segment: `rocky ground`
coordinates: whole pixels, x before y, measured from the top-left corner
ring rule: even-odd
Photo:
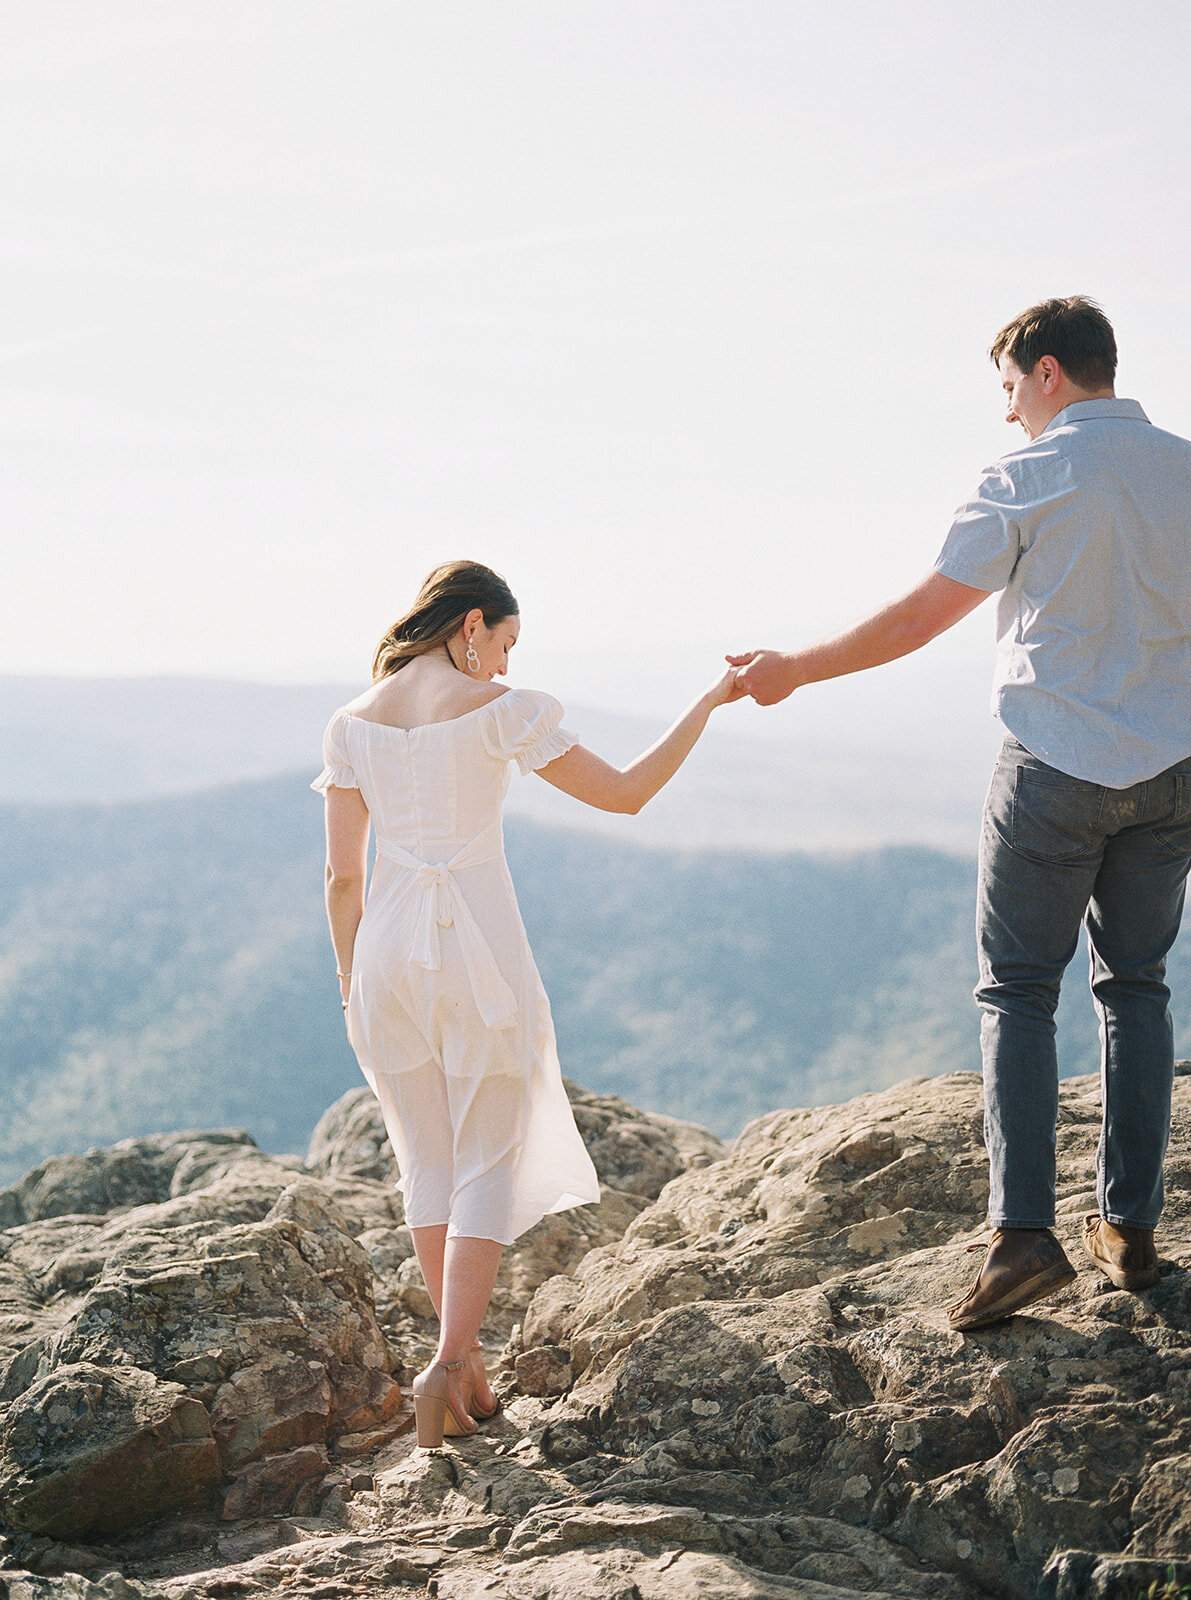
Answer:
[[[547,1219],[507,1254],[486,1334],[506,1410],[478,1436],[433,1454],[414,1449],[404,1387],[435,1338],[376,1109],[366,1089],[345,1096],[324,1117],[305,1159],[268,1157],[242,1132],[176,1133],[49,1161],[0,1194],[0,1593],[16,1600],[199,1600],[272,1594],[376,1600],[419,1592],[451,1600],[778,1600],[1134,1597],[1170,1567],[1191,1578],[1191,1062],[1177,1078],[1161,1283],[1142,1297],[1116,1292],[1084,1260],[1077,1238],[1092,1192],[1099,1095],[1092,1079],[1064,1083],[1059,1134],[1061,1235],[1080,1274],[1075,1284],[1031,1313],[965,1337],[948,1330],[943,1311],[976,1272],[986,1192],[978,1078],[969,1074],[906,1083],[837,1107],[771,1114],[750,1125],[730,1152],[704,1131],[573,1088],[574,1109],[605,1186],[600,1206]]]

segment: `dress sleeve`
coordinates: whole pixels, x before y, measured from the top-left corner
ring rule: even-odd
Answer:
[[[491,703],[482,719],[482,739],[488,754],[499,760],[516,760],[523,775],[541,768],[564,754],[579,743],[578,737],[562,727],[563,706],[551,696],[540,691],[510,690]]]
[[[325,795],[329,787],[348,788],[359,788],[358,782],[345,747],[346,719],[341,711],[332,717],[324,733],[322,748],[324,769],[309,787]]]

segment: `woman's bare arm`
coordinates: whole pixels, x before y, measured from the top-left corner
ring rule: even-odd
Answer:
[[[370,821],[368,810],[359,789],[332,787],[326,791],[325,817],[327,846],[326,881],[326,904],[338,974],[347,975],[341,978],[341,994],[347,998],[356,935],[363,912],[367,869],[367,851]]]
[[[616,767],[580,745],[540,769],[538,775],[561,790],[595,808],[615,813],[636,814],[674,775],[702,733],[713,709],[744,696],[736,686],[736,670],[730,669],[694,702],[658,742],[624,768]]]

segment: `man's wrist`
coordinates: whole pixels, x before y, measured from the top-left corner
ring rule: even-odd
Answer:
[[[803,656],[799,653],[790,652],[781,654],[779,673],[784,689],[787,695],[804,686],[808,679],[803,670]]]

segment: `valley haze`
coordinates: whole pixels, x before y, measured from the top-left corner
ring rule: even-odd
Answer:
[[[322,807],[310,788],[326,716],[354,692],[343,685],[291,687],[176,679],[84,680],[0,679],[0,735],[13,753],[0,796],[0,1083],[4,1088],[2,1182],[51,1155],[178,1127],[243,1126],[273,1152],[300,1150],[329,1100],[361,1082],[343,1031],[322,904]],[[989,754],[955,736],[933,766],[904,740],[869,750],[842,726],[834,743],[763,741],[714,729],[670,787],[637,818],[603,817],[532,778],[513,780],[506,820],[509,859],[532,946],[554,1009],[564,1072],[592,1088],[735,1135],[750,1118],[779,1107],[828,1104],[914,1076],[978,1069],[972,849]],[[1060,1060],[1064,1076],[1097,1069],[1096,1022],[1077,956],[1060,1007]],[[635,754],[658,731],[646,720],[576,707],[566,720],[592,747],[616,760]],[[1184,934],[1170,960],[1178,1050],[1191,1050],[1191,945]],[[894,819],[906,830],[898,843],[881,832]]]
[[[750,705],[722,708],[680,773],[637,817],[612,816],[581,805],[539,780],[513,781],[506,810],[549,825],[603,832],[629,843],[677,848],[841,851],[917,842],[967,856],[975,852],[981,802],[1000,734],[988,710],[988,673],[939,673],[931,661],[901,663],[862,682],[827,683],[764,713]],[[0,676],[0,736],[14,757],[0,774],[0,800],[56,804],[121,802],[196,792],[222,784],[318,770],[323,727],[333,711],[362,692],[364,682],[290,685],[179,677],[71,678]],[[566,669],[561,689],[552,678],[537,684],[564,699],[566,724],[594,751],[620,763],[645,749],[665,728],[660,718],[577,702],[566,691]],[[674,714],[702,685],[672,691]]]

